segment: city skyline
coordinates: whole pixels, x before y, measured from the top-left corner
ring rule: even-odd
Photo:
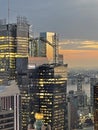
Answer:
[[[94,68],[98,66],[97,58],[98,54],[97,49],[98,51],[98,42],[97,44],[98,38],[97,36],[98,32],[98,26],[97,22],[98,20],[98,16],[97,12],[98,10],[97,5],[98,7],[98,2],[97,0],[91,1],[93,0],[85,0],[87,1],[81,0],[74,0],[76,1],[68,0],[69,1],[61,0],[62,1],[57,0],[51,1],[53,0],[48,1],[44,0],[43,1],[37,0],[31,0],[27,1],[21,0],[22,1],[16,0],[12,0],[14,1],[9,0],[9,8],[8,5],[8,1],[2,0],[0,2],[0,19],[6,18],[7,21],[8,19],[8,9],[9,11],[9,22],[14,22],[17,16],[23,16],[27,17],[28,20],[32,26],[34,36],[38,35],[41,32],[55,32],[59,34],[60,38],[60,44],[62,41],[63,45],[62,43],[60,47],[60,52],[64,54],[64,62],[67,62],[71,68],[81,67],[86,68]],[[80,40],[75,40],[75,39],[79,39]],[[66,41],[67,38],[67,43]]]

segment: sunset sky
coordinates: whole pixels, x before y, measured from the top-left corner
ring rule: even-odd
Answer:
[[[41,32],[55,32],[59,34],[60,40],[60,53],[64,53],[64,59],[69,65],[69,67],[82,67],[86,68],[87,67],[94,68],[98,66],[98,38],[98,0],[9,0],[9,22],[11,23],[16,21],[16,17],[19,16],[26,16],[29,22],[32,26],[34,36],[38,35]],[[8,22],[8,0],[0,0],[0,19],[4,19],[5,17]]]
[[[60,46],[60,50],[59,52],[64,55],[64,62],[67,63],[68,63],[69,68],[83,68],[87,69],[87,68],[89,69],[94,68],[98,68],[98,42],[94,41],[88,41],[72,40],[66,40],[62,42],[61,42]]]

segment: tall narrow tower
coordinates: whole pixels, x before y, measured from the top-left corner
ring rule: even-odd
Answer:
[[[48,57],[49,62],[52,63],[56,63],[54,62],[58,63],[58,52],[59,54],[58,49],[58,34],[57,34],[53,32],[41,32],[40,35],[40,37],[46,40],[46,43],[42,41],[39,42],[39,48],[42,48],[40,49],[39,50],[39,55],[41,56],[42,55],[44,57]]]
[[[80,73],[77,78],[77,90],[78,92],[82,91],[82,77]]]

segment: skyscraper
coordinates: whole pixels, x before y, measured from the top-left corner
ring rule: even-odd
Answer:
[[[32,100],[33,112],[34,115],[37,111],[38,112],[42,113],[44,117],[43,120],[44,124],[49,124],[51,126],[52,130],[57,130],[55,129],[62,130],[66,130],[67,126],[67,122],[66,119],[67,115],[66,106],[66,98],[67,80],[67,76],[66,65],[59,66],[59,65],[56,66],[47,64],[46,65],[42,65],[36,68],[35,79],[34,78],[35,85],[33,85],[32,89],[34,97],[33,102]]]
[[[79,124],[79,120],[78,109],[78,97],[72,89],[70,92],[69,90],[68,97],[68,128],[69,130],[77,128]]]
[[[33,125],[35,121],[35,117],[34,119],[36,113],[41,113],[43,114],[43,118],[42,120],[45,126],[46,125],[50,125],[52,130],[57,130],[55,129],[62,130],[66,130],[67,126],[67,113],[66,98],[67,80],[67,66],[65,65],[56,65],[56,66],[53,64],[41,64],[43,65],[35,66],[37,65],[31,67],[33,68],[28,69],[26,73],[24,73],[24,70],[22,73],[18,73],[18,83],[22,97],[21,96],[22,102],[22,128],[23,130],[27,130],[27,127],[30,119]]]
[[[44,39],[40,41],[39,44],[39,56],[47,57],[49,61],[49,63],[56,63],[54,62],[58,63],[58,34],[57,34],[53,32],[41,32],[40,34],[40,38]]]
[[[15,78],[16,64],[16,58],[21,57],[27,57],[28,55],[28,42],[29,30],[29,26],[26,20],[26,18],[22,17],[18,17],[17,19],[17,23],[13,24],[5,23],[0,24],[0,79],[10,78],[12,79]]]
[[[34,97],[35,97],[34,92],[35,92],[34,87],[38,85],[37,79],[38,80],[36,72],[36,67],[43,64],[43,63],[47,63],[47,58],[44,58],[40,57],[42,58],[37,57],[33,58],[29,57],[30,58],[18,58],[16,62],[17,78],[18,85],[20,90],[21,98],[21,106],[22,118],[21,122],[22,128],[22,130],[27,130],[28,122],[29,124],[30,119],[32,119],[32,124],[33,124],[35,120],[34,119],[34,114],[33,116],[34,110],[33,112],[34,107],[33,103],[35,102]],[[36,112],[38,109],[37,107]],[[36,96],[37,98],[37,95]]]

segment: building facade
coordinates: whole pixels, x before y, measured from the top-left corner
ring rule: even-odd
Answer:
[[[49,63],[56,63],[54,62],[58,63],[58,52],[59,54],[58,49],[58,35],[56,33],[52,32],[41,32],[40,34],[40,38],[43,40],[40,40],[38,50],[39,50],[38,55],[40,56],[47,57],[49,61]]]
[[[47,64],[49,65],[43,65],[36,68],[36,77],[35,81],[36,83],[33,87],[33,91],[34,99],[32,103],[33,109],[33,114],[36,114],[34,113],[39,112],[43,114],[44,116],[43,121],[45,125],[50,125],[52,130],[57,130],[55,129],[62,130],[66,130],[67,126],[67,122],[66,119],[67,115],[66,106],[66,94],[67,84],[66,65],[58,66],[60,65],[56,66],[51,65]]]
[[[94,96],[93,94],[94,98],[93,106],[94,112],[94,130],[97,130],[98,128],[98,82],[97,84],[93,86],[93,92]]]
[[[16,58],[21,57],[27,57],[28,55],[28,44],[29,30],[29,26],[25,18],[19,17],[17,19],[17,23],[13,24],[6,23],[4,24],[0,24],[0,78],[3,79],[5,78],[5,75],[7,75],[8,79],[12,79],[15,78],[16,62]]]
[[[75,94],[73,90],[71,90],[70,92],[69,90],[68,99],[68,130],[72,130],[73,129],[78,128],[79,122],[78,108],[78,96]]]
[[[0,86],[0,129],[5,130],[7,129],[12,130],[21,130],[21,111],[20,94],[18,87],[19,86],[17,86],[15,81],[13,81],[7,86]]]
[[[36,120],[35,117],[36,112],[37,113],[42,113],[44,117],[42,120],[45,126],[46,125],[50,125],[52,130],[57,130],[55,129],[62,130],[67,130],[67,113],[66,98],[67,80],[67,66],[65,65],[60,65],[54,66],[54,64],[42,64],[44,65],[36,66],[27,70],[27,73],[18,73],[18,85],[20,89],[20,92],[22,96],[21,98],[22,106],[22,110],[21,108],[22,114],[22,128],[23,130],[27,130],[28,124],[30,120],[33,125]]]

